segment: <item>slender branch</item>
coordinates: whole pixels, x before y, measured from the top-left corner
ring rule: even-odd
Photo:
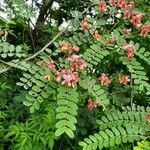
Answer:
[[[6,67],[8,68],[4,68],[4,69],[0,71],[0,74],[7,72],[10,68],[11,67]]]
[[[73,150],[75,150],[75,149],[72,144],[69,140],[67,136],[65,136],[69,144]]]
[[[70,20],[67,26],[65,27],[67,28],[65,28],[61,31],[48,43],[40,50],[31,56],[25,59],[18,63],[19,64],[23,62],[25,62],[35,58],[37,56],[47,48],[55,42],[58,38],[59,37],[66,31],[71,24],[72,22],[72,20]],[[89,5],[82,13],[82,15],[88,11],[91,7],[95,6],[95,4],[93,5]],[[5,68],[1,70],[0,69],[0,74],[3,73],[7,72],[11,67],[7,67],[9,68]]]
[[[8,65],[7,62],[6,62],[2,60],[0,60],[0,62],[6,65]]]
[[[32,43],[32,47],[35,53],[35,46],[33,37],[32,32],[30,25],[30,19],[28,22],[29,31],[30,37]]]
[[[70,21],[67,26],[66,28],[65,28],[60,32],[48,43],[40,50],[36,53],[30,57],[29,57],[22,61],[23,62],[28,61],[34,58],[42,52],[52,44],[56,41],[58,37],[59,37],[67,30],[71,23],[71,21]]]

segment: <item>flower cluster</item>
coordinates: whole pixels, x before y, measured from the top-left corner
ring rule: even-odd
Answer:
[[[110,80],[108,76],[104,73],[102,73],[102,74],[99,78],[99,80],[101,84],[101,85],[106,86],[110,84],[111,82],[112,84],[112,80]],[[120,84],[127,85],[128,82],[130,82],[130,77],[126,75],[123,75],[119,77],[119,80]]]
[[[126,55],[127,53],[127,57],[130,62],[134,57],[135,49],[135,48],[132,44],[128,44],[124,46],[123,45],[123,50],[124,48],[127,52]]]
[[[100,0],[99,3],[99,9],[101,13],[105,13],[107,10],[107,6],[105,1],[104,0]]]
[[[87,22],[86,18],[84,18],[81,22],[82,30],[85,31],[93,27],[92,26],[91,24]]]
[[[47,68],[51,70],[55,69],[56,66],[55,65],[54,61],[48,61],[47,66],[49,67]]]
[[[62,42],[61,49],[64,53],[70,54],[74,52],[77,52],[81,49],[79,47],[75,46],[74,46],[71,44],[67,42],[64,42],[63,44]]]
[[[92,99],[89,99],[88,102],[88,106],[87,106],[89,111],[90,111],[94,110],[92,109],[95,108],[99,105],[98,102],[99,101],[92,101]]]
[[[147,35],[150,31],[150,22],[149,24],[143,25],[141,29],[142,29],[140,35],[144,37],[148,36]]]
[[[122,30],[122,34],[128,36],[131,34],[131,29],[126,29],[126,28]]]
[[[57,82],[61,82],[62,85],[66,85],[71,86],[74,88],[76,85],[79,79],[79,76],[77,72],[73,72],[69,70],[64,70],[60,71],[57,71],[56,76],[56,80]]]
[[[70,67],[71,71],[73,71],[84,70],[87,66],[86,62],[79,56],[74,54],[73,55],[68,58],[68,59],[71,63]]]
[[[105,73],[101,73],[103,74],[99,77],[99,80],[101,84],[102,85],[106,86],[110,84],[112,81],[112,79],[111,81]]]
[[[122,9],[124,15],[124,19],[130,22],[130,24],[131,22],[133,26],[141,30],[141,31],[140,35],[144,37],[148,36],[147,35],[150,31],[150,24],[142,25],[142,17],[143,17],[141,13],[137,13],[135,10],[135,6],[133,0],[128,3],[124,0],[109,0],[110,7],[111,6],[113,6],[121,8],[121,11]],[[101,8],[101,12],[105,10],[106,10],[107,6],[105,2],[102,0],[101,0],[99,4],[99,8]]]
[[[142,18],[142,14],[141,13],[137,14],[134,12],[131,14],[131,17],[130,21],[135,27],[140,28],[142,24],[141,22]]]
[[[99,31],[95,31],[94,36],[93,34],[93,38],[97,41],[98,41],[103,37],[97,32]]]
[[[124,76],[119,77],[119,80],[120,84],[127,85],[128,82],[130,82],[130,80],[129,76],[124,75]]]

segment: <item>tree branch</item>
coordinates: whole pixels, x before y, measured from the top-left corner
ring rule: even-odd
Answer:
[[[72,22],[72,20],[70,20],[67,26],[65,27],[67,28],[65,28],[56,35],[50,42],[46,44],[43,48],[33,55],[25,59],[18,63],[18,65],[23,62],[29,61],[30,60],[34,58],[40,54],[42,52],[48,47],[54,43],[57,39],[59,37],[66,31],[71,24]],[[5,68],[1,70],[0,69],[0,74],[7,72],[11,67],[12,66]],[[89,5],[82,13],[82,15],[88,11],[91,7],[95,6],[95,4],[93,5]]]
[[[34,58],[42,52],[56,41],[58,37],[60,37],[68,28],[71,24],[72,21],[70,21],[66,27],[67,28],[65,28],[56,35],[50,42],[46,44],[43,48],[33,55],[21,61],[20,63],[28,61]],[[0,71],[0,74],[3,73],[7,72],[10,68],[11,67],[8,67]]]

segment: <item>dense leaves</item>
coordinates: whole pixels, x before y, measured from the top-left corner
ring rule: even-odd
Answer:
[[[0,15],[0,130],[0,149],[23,150],[72,150],[76,149],[91,150],[103,149],[118,150],[127,150],[131,149],[138,150],[149,149],[150,145],[149,141],[150,137],[150,72],[149,68],[150,64],[150,30],[149,9],[149,1],[102,0],[72,1],[57,0],[29,1],[22,1],[7,0],[0,2],[0,12],[7,15],[6,20]]]

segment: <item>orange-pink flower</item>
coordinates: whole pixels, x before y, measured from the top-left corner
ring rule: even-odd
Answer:
[[[72,51],[72,45],[70,44],[71,43],[65,42],[61,45],[61,50],[65,53],[71,53]]]
[[[81,49],[77,46],[75,47],[74,45],[73,50],[77,52]]]
[[[74,52],[78,52],[80,49],[78,46],[74,46],[71,44],[67,42],[63,42],[61,46],[61,50],[65,53],[70,54]]]
[[[79,56],[74,54],[75,55],[70,56],[68,59],[71,63],[70,68],[71,66],[71,71],[74,71],[83,70],[87,67],[87,63]]]
[[[89,99],[88,102],[88,106],[87,106],[89,111],[92,111],[94,109],[92,108],[97,108],[99,104],[98,101],[94,101],[91,99]]]
[[[128,36],[129,34],[130,36],[131,30],[132,29],[123,29],[122,32],[123,34]]]
[[[116,0],[109,0],[109,4],[112,6],[114,6],[116,4]]]
[[[128,5],[128,8],[131,10],[133,10],[135,6],[134,2],[132,1],[130,1]]]
[[[55,69],[56,66],[55,65],[54,61],[49,61],[47,64],[49,69],[51,70]]]
[[[101,84],[102,85],[106,86],[110,84],[112,81],[112,79],[111,81],[105,73],[101,73],[103,74],[99,77],[99,80]]]
[[[128,82],[130,82],[130,77],[125,75],[120,77],[119,76],[119,80],[120,84],[127,85]]]
[[[114,44],[116,40],[115,37],[111,37],[110,39],[109,37],[108,43],[110,44]]]
[[[134,58],[135,48],[132,44],[128,44],[124,46],[123,49],[124,49],[128,52],[126,54],[129,61],[130,61]]]
[[[95,31],[94,36],[93,34],[93,38],[97,41],[98,41],[103,37],[97,32],[99,31]]]
[[[118,7],[119,7],[124,10],[128,9],[127,8],[127,4],[125,0],[118,0]]]
[[[141,27],[142,23],[141,22],[142,17],[143,17],[141,13],[138,14],[132,13],[130,22],[137,28]]]
[[[129,20],[131,17],[131,13],[127,10],[125,11],[124,12],[124,18],[125,20]]]
[[[62,85],[72,86],[74,88],[76,85],[79,79],[79,76],[77,72],[73,72],[69,70],[63,70],[61,71],[57,71],[56,76],[56,80],[57,82],[61,82]]]
[[[149,24],[143,25],[142,28],[140,35],[144,37],[148,36],[147,35],[150,31],[150,22]]]
[[[85,31],[93,27],[92,26],[91,24],[87,22],[86,18],[84,18],[81,22],[82,30]]]
[[[107,6],[105,1],[104,0],[100,0],[99,3],[99,9],[101,13],[105,13],[107,10]]]

